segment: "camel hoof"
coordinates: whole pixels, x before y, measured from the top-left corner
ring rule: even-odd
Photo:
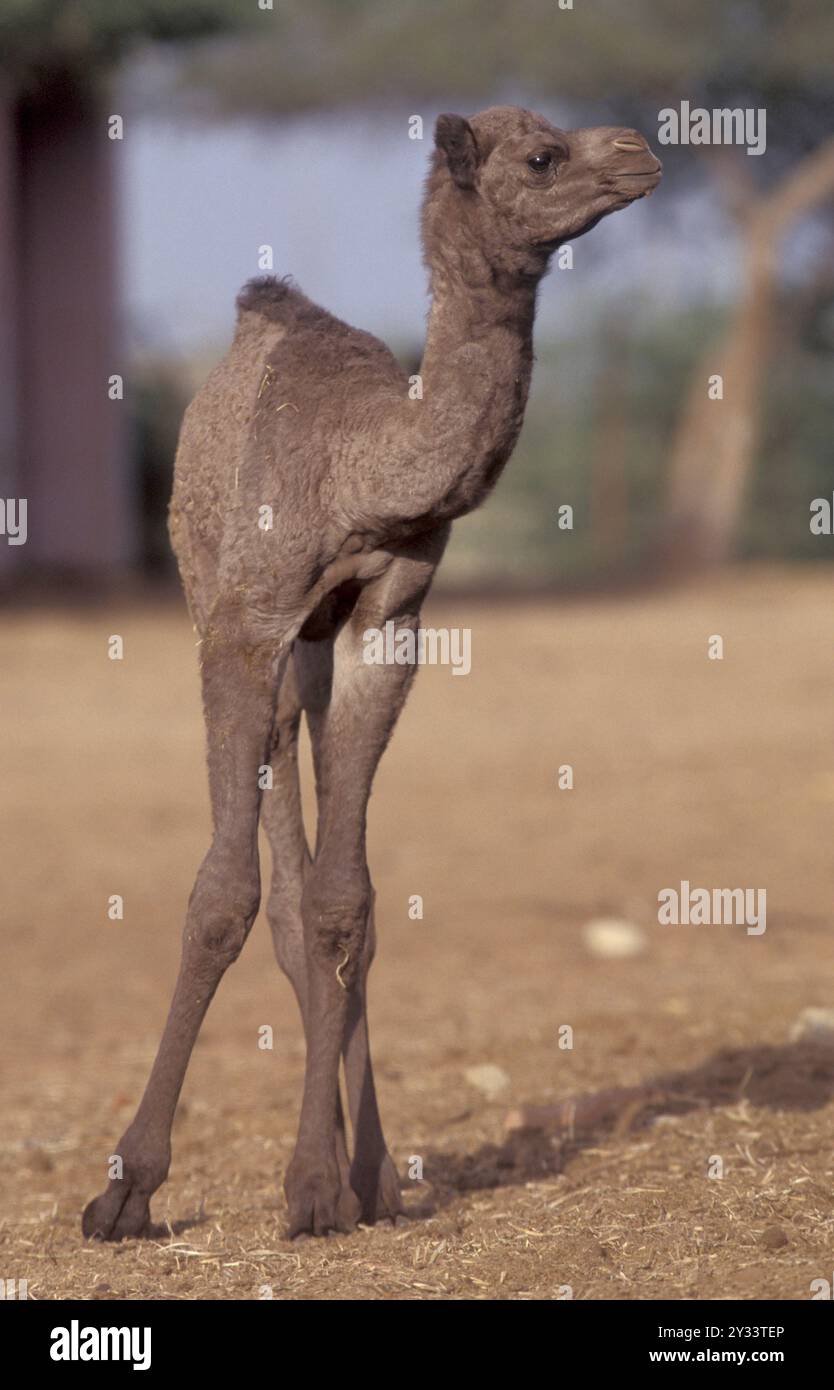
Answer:
[[[124,1186],[124,1180],[112,1183],[109,1189],[91,1201],[85,1209],[82,1218],[82,1232],[86,1239],[117,1242],[123,1239],[136,1238],[147,1234],[150,1227],[150,1201],[147,1195],[138,1190],[127,1187],[127,1192],[118,1190]]]
[[[355,1164],[351,1174],[351,1184],[359,1197],[362,1223],[371,1224],[387,1220],[394,1224],[398,1224],[398,1218],[403,1217],[403,1209],[399,1177],[391,1156],[386,1152],[381,1161],[372,1167],[361,1168]]]
[[[359,1201],[351,1188],[343,1188],[337,1171],[328,1170],[304,1173],[297,1177],[290,1171],[285,1182],[285,1189],[289,1211],[287,1237],[294,1240],[306,1236],[322,1237],[332,1233],[348,1234],[355,1230],[360,1210]]]

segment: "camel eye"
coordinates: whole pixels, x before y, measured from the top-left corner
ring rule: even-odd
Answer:
[[[530,156],[527,160],[528,165],[535,173],[542,173],[549,169],[553,162],[553,157],[551,153],[546,152]]]

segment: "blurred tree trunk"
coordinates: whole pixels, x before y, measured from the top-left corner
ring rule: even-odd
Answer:
[[[19,496],[17,482],[19,461],[17,451],[18,406],[17,393],[18,374],[16,332],[17,315],[16,296],[18,269],[16,250],[17,228],[15,214],[17,175],[15,140],[14,106],[11,94],[0,82],[0,497],[5,499]],[[0,537],[0,575],[5,574],[14,560],[14,549]]]
[[[119,343],[116,278],[113,143],[108,139],[106,117],[94,99],[64,74],[54,74],[35,98],[21,102],[17,111],[19,275],[18,281],[20,462],[18,488],[28,500],[29,540],[20,550],[29,570],[58,569],[90,574],[126,564],[132,552],[130,495],[122,440],[123,402],[108,399],[108,376],[124,371]]]
[[[629,419],[627,402],[628,340],[625,323],[621,317],[614,317],[606,326],[606,332],[599,349],[602,361],[596,389],[598,423],[590,463],[590,526],[597,571],[614,573],[622,565],[628,528],[627,460]]]
[[[789,226],[834,193],[834,136],[800,162],[780,184],[762,196],[743,178],[741,161],[716,164],[728,187],[728,199],[744,235],[743,283],[733,319],[723,339],[707,348],[696,364],[672,450],[663,554],[668,569],[720,564],[731,556],[753,467],[759,423],[759,405],[765,385],[765,369],[774,338],[778,284],[778,257],[781,241]],[[708,378],[718,375],[723,379],[723,400],[709,399]]]

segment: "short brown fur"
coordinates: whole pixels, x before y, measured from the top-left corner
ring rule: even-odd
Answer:
[[[287,280],[257,279],[242,289],[234,343],[185,413],[177,456],[169,527],[200,646],[213,836],[188,903],[180,971],[160,1048],[136,1117],[116,1147],[124,1169],[84,1211],[83,1233],[111,1240],[148,1233],[151,1196],[168,1175],[171,1125],[194,1040],[220,979],[245,942],[261,901],[257,825],[262,816],[274,858],[268,913],[276,955],[297,994],[307,1041],[307,1065],[297,1147],[285,1178],[290,1234],[319,1233],[400,1215],[400,1187],[379,1120],[368,1043],[365,984],[375,945],[373,898],[365,851],[366,810],[374,773],[407,694],[414,667],[364,663],[362,634],[389,621],[414,629],[453,521],[483,502],[515,446],[528,396],[537,287],[555,249],[655,187],[661,167],[640,135],[612,127],[565,132],[521,107],[494,107],[474,117],[440,116],[421,225],[433,296],[418,397],[387,347],[316,306]],[[302,826],[296,742],[305,712],[313,745],[318,809],[317,843],[311,854]],[[353,1137],[349,1156],[339,1083],[341,1058]],[[261,792],[264,766],[272,767],[272,788]]]

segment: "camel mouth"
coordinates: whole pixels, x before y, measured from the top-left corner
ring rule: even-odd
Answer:
[[[624,191],[629,193],[635,199],[649,196],[658,185],[662,177],[662,167],[658,167],[648,170],[623,172],[617,175],[618,184],[625,183]],[[631,183],[632,179],[641,181],[636,186]]]

